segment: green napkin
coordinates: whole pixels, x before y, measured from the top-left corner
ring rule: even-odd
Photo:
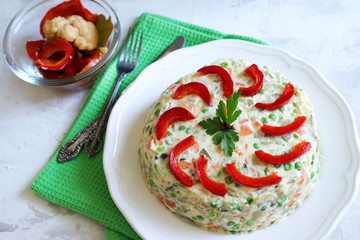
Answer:
[[[72,138],[95,118],[99,114],[107,99],[113,86],[117,74],[116,65],[118,56],[110,64],[104,73],[97,81],[90,92],[89,96],[75,121],[67,134],[47,165],[31,185],[31,189],[43,197],[54,203],[85,215],[107,226],[107,239],[140,239],[113,202],[109,193],[103,169],[102,160],[102,152],[91,158],[87,157],[83,149],[77,158],[67,163],[59,163],[56,161],[59,149],[64,143]],[[120,88],[120,92],[130,83],[134,80],[139,73],[147,66],[175,39],[180,35],[184,36],[186,40],[186,46],[191,46],[218,39],[238,39],[268,45],[264,42],[256,39],[243,36],[233,35],[227,35],[220,32],[182,22],[176,20],[153,14],[145,13],[138,18],[135,24],[135,29],[140,30],[144,29],[144,36],[140,60],[138,66],[134,72],[125,78]]]

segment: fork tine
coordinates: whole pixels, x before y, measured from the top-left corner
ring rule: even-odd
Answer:
[[[138,41],[138,34],[133,33],[133,37],[132,42],[133,43],[134,38],[135,40],[134,44],[131,45],[131,57],[129,54],[129,60],[128,62],[133,64],[134,62],[136,49]]]
[[[127,36],[124,43],[122,51],[119,59],[120,62],[122,58],[124,62],[126,59],[127,51],[128,47],[129,39],[131,36],[131,30],[132,30],[131,26],[128,32]]]
[[[138,48],[137,54],[135,62],[135,65],[137,65],[140,55],[141,48],[143,36],[144,30],[142,30],[140,38],[140,42]]]

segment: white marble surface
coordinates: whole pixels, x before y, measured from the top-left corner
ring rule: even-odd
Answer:
[[[121,0],[108,0],[118,13],[124,33],[142,12],[156,13],[195,24],[215,29],[223,32],[250,36],[261,39],[290,52],[312,64],[337,88],[350,104],[358,126],[360,118],[360,40],[360,1],[349,0],[311,1],[298,0],[294,1],[279,0],[269,1],[186,0],[179,1]],[[91,219],[52,204],[38,196],[29,189],[30,184],[46,164],[78,113],[88,94],[88,90],[73,92],[65,92],[31,85],[21,81],[8,68],[2,57],[0,63],[0,213],[0,239],[105,239],[105,228]],[[360,239],[360,196],[358,195],[354,202],[337,227],[327,239],[331,240],[347,240]],[[0,36],[2,37],[10,20],[22,6],[31,0],[14,0],[3,3],[0,18]]]

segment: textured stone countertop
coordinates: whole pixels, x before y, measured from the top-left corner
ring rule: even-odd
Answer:
[[[141,0],[128,1],[120,0],[108,0],[118,14],[123,32],[127,30],[137,17],[144,12],[156,13],[194,24],[218,30],[222,32],[255,37],[294,54],[317,68],[323,75],[345,98],[352,109],[358,126],[360,117],[360,1],[348,0],[313,1],[257,0],[253,1],[245,0],[208,0],[159,1]],[[3,58],[0,61],[0,210],[0,239],[105,239],[105,227],[88,218],[53,204],[37,195],[29,189],[30,184],[46,164],[80,110],[88,94],[89,89],[76,92],[62,91],[35,86],[23,82],[11,72]],[[328,239],[332,240],[345,239],[349,240],[360,239],[360,196],[358,195],[345,215]],[[20,8],[31,0],[21,0],[3,1],[0,28],[1,46],[7,25]]]

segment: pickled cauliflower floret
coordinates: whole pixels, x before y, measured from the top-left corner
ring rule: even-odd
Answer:
[[[66,18],[60,16],[56,17],[51,20],[46,21],[43,27],[43,31],[46,39],[50,39],[56,37],[65,39],[69,42],[73,42],[75,47],[76,47],[80,50],[93,50],[97,48],[98,40],[98,32],[95,25],[91,22],[87,21],[82,17],[78,15],[73,15]]]

